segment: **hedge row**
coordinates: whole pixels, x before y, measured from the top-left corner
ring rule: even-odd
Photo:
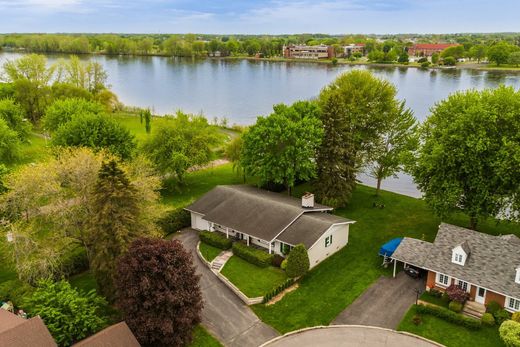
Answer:
[[[62,264],[63,274],[68,277],[81,273],[89,269],[89,262],[86,251],[84,247],[78,247],[73,250],[64,254],[61,259]]]
[[[294,282],[294,280],[290,278],[288,279],[280,285],[272,290],[272,291],[268,293],[264,296],[263,301],[264,304],[268,302],[274,297],[280,293],[287,288],[291,286]]]
[[[233,254],[251,263],[260,267],[266,267],[272,264],[274,256],[264,251],[252,248],[240,242],[236,242],[232,244]]]
[[[199,237],[201,241],[209,245],[225,250],[230,249],[232,246],[232,241],[221,235],[215,232],[204,231],[200,231],[202,232],[199,232]]]
[[[191,225],[191,217],[190,213],[182,208],[178,208],[169,211],[161,218],[157,222],[157,224],[163,232],[165,236],[175,232],[176,232]]]
[[[19,280],[15,279],[16,280],[10,280],[0,283],[0,302],[5,301],[11,301],[16,307],[23,308],[28,311],[27,305],[27,300],[31,297],[35,289],[28,284]]]
[[[428,314],[442,319],[455,324],[461,325],[465,327],[470,329],[477,330],[481,328],[481,321],[473,318],[467,317],[461,314],[456,313],[445,308],[437,306],[423,305],[415,305],[416,309],[416,312],[423,314]]]

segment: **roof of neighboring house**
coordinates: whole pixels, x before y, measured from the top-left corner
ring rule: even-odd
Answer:
[[[293,223],[281,234],[276,239],[288,244],[295,245],[302,243],[309,249],[332,225],[337,224],[353,223],[354,221],[323,212],[316,212],[314,213],[306,213],[301,216]]]
[[[495,236],[448,224],[442,222],[434,242],[430,246],[428,251],[425,247],[421,252],[427,252],[424,256],[417,251],[406,247],[401,250],[402,242],[393,257],[401,261],[400,257],[407,257],[414,265],[451,276],[515,298],[520,298],[520,284],[515,282],[516,269],[520,263],[519,239],[516,235]],[[459,265],[452,262],[452,249],[465,243],[472,250],[464,265]]]
[[[306,215],[310,212],[332,211],[331,207],[315,204],[313,208],[303,208],[299,199],[282,194],[271,192],[246,185],[230,185],[226,186],[217,186],[185,209],[201,214],[205,220],[230,228],[267,241],[271,241],[286,228],[298,219]],[[345,222],[353,222],[340,217],[335,216],[326,220],[304,219],[305,223],[311,222],[318,224],[320,229],[328,220],[330,226],[332,221]],[[314,233],[313,229],[309,227],[305,234],[301,234],[296,243],[309,242],[316,236],[307,236],[307,232]],[[291,237],[292,233],[287,233],[287,239],[296,240]]]
[[[394,252],[391,257],[400,261],[419,267],[424,267],[425,265],[426,259],[432,246],[432,243],[412,238],[404,237],[400,244]]]
[[[109,327],[101,331],[96,334],[85,339],[73,345],[73,347],[140,347],[139,343],[125,322],[120,322]]]
[[[459,46],[459,44],[448,43],[444,43],[430,44],[426,43],[424,44],[415,44],[411,47],[414,49],[445,49],[454,46]]]
[[[42,320],[39,316],[28,319],[24,319],[19,317],[14,314],[0,308],[0,346],[19,347],[31,347],[35,346],[42,347],[56,347],[57,345]]]

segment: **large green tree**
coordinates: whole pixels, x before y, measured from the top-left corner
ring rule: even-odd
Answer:
[[[53,282],[47,279],[39,281],[36,289],[32,296],[28,299],[27,307],[29,312],[33,315],[39,315],[44,321],[51,334],[59,346],[68,346],[93,334],[104,328],[108,324],[108,319],[103,314],[103,307],[107,305],[106,301],[101,297],[96,294],[95,289],[87,293],[71,287],[70,283],[65,281]]]
[[[259,117],[256,122],[243,136],[243,143],[240,158],[240,162],[247,174],[259,177],[262,184],[269,183],[283,184],[290,194],[292,188],[298,180],[308,180],[315,177],[316,171],[316,152],[321,142],[323,132],[320,119],[318,106],[314,102],[299,101],[290,106],[282,104],[274,106],[274,112],[267,117]]]
[[[6,99],[0,100],[0,119],[3,119],[12,130],[16,131],[21,141],[26,141],[29,135],[31,130],[31,126],[30,122],[26,121],[25,117],[25,113],[23,109],[20,105],[16,104],[13,99],[8,98]]]
[[[134,137],[128,130],[114,119],[102,114],[82,114],[75,117],[59,127],[52,137],[52,145],[62,147],[89,147],[95,150],[106,149],[126,160],[131,157],[136,146]]]
[[[45,130],[52,132],[56,131],[60,126],[68,122],[77,116],[94,114],[93,115],[104,113],[104,106],[94,101],[90,101],[82,98],[66,98],[57,100],[46,109],[44,117],[42,119],[42,124]]]
[[[4,119],[0,118],[0,161],[6,163],[11,163],[19,158],[20,154],[20,146],[21,144],[18,133],[10,128],[8,124]]]
[[[110,160],[109,162],[103,163],[99,171],[98,178],[93,190],[92,205],[92,218],[89,224],[89,235],[91,247],[91,268],[103,294],[110,299],[114,299],[115,293],[113,278],[118,257],[124,254],[132,241],[143,233],[141,229],[139,195],[136,188],[132,185],[126,174],[119,166],[115,160]]]
[[[518,50],[518,47],[510,44],[504,41],[501,41],[489,47],[487,55],[490,61],[495,62],[497,66],[508,63],[511,53]]]
[[[384,125],[384,129],[374,149],[370,155],[369,174],[377,180],[376,195],[378,195],[380,190],[382,180],[394,175],[403,169],[412,151],[416,145],[416,137],[415,137],[417,122],[413,115],[413,112],[405,106],[404,100],[393,112],[389,113]]]
[[[220,143],[221,137],[217,128],[208,124],[206,117],[184,114],[180,112],[174,117],[167,117],[164,122],[157,124],[153,133],[144,143],[142,149],[143,151],[155,165],[158,170],[165,175],[172,175],[182,182],[184,175],[189,168],[196,165],[202,165],[208,163],[212,157],[212,147]]]
[[[477,227],[478,218],[499,215],[505,219],[518,219],[517,212],[520,208],[520,175],[518,169],[520,162],[520,93],[512,88],[502,86],[495,90],[473,91],[455,93],[435,106],[431,114],[420,129],[420,146],[416,156],[416,163],[413,168],[413,176],[429,205],[442,217],[456,210],[461,210],[469,216],[471,229]]]
[[[397,105],[395,87],[387,81],[376,78],[368,71],[354,70],[340,76],[332,83],[321,91],[319,101],[324,132],[323,140],[317,154],[318,180],[315,186],[318,196],[322,202],[334,206],[343,206],[347,204],[355,187],[357,174],[379,142],[381,137],[384,132],[386,119],[395,112]]]

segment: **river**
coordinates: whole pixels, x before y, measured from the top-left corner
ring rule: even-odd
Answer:
[[[396,85],[399,98],[405,99],[407,104],[414,112],[416,118],[421,121],[427,117],[430,109],[435,103],[445,98],[450,94],[459,90],[492,88],[504,83],[520,89],[520,73],[463,69],[426,70],[414,68],[337,65],[296,62],[276,62],[245,60],[234,60],[190,59],[162,57],[139,57],[87,55],[81,59],[92,59],[101,63],[108,73],[108,82],[121,101],[128,105],[152,108],[157,114],[171,114],[180,109],[190,113],[201,113],[210,119],[214,117],[226,117],[231,124],[251,125],[259,115],[267,115],[271,112],[273,103],[291,103],[297,100],[316,98],[321,89],[343,72],[355,69],[366,69]],[[421,196],[408,175],[400,175],[398,179],[388,179],[383,184],[383,188],[415,197]],[[8,59],[16,59],[21,54],[9,52],[0,52],[0,65]],[[359,179],[368,184],[373,185],[375,181],[363,175]],[[58,59],[60,55],[48,55],[50,64]]]

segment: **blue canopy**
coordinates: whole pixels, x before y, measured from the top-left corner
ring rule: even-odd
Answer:
[[[379,255],[384,256],[391,257],[394,252],[397,248],[401,242],[403,238],[394,238],[382,246],[379,251]]]

